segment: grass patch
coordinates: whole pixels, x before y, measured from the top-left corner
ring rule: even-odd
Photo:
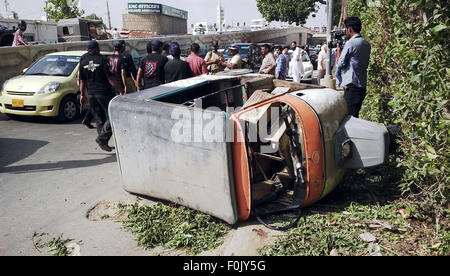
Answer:
[[[392,163],[378,168],[352,171],[346,174],[345,180],[333,193],[314,205],[303,210],[303,216],[298,225],[278,238],[273,245],[262,248],[260,254],[266,256],[293,256],[312,255],[316,256],[339,255],[371,255],[377,246],[381,255],[450,255],[450,247],[449,210],[447,210],[439,224],[435,223],[432,214],[427,213],[420,202],[409,201],[402,196],[395,184],[400,174]],[[367,243],[358,236],[364,233],[370,233],[376,237],[376,241],[372,243]]]
[[[58,236],[52,238],[44,243],[43,238],[44,237],[49,235],[46,233],[34,233],[33,238],[33,242],[36,249],[41,253],[40,249],[47,249],[48,254],[52,256],[71,256],[73,253],[73,249],[68,246],[74,239],[64,238],[63,233]],[[78,243],[82,243],[81,241]]]
[[[138,204],[128,205],[120,204],[118,205],[120,216],[123,217],[122,223],[125,230],[132,232],[135,236],[138,244],[146,249],[150,249],[159,246],[171,249],[185,249],[190,254],[197,254],[201,252],[214,249],[222,244],[224,235],[231,229],[228,225],[215,219],[208,215],[197,212],[184,207],[168,206],[158,202],[155,206],[139,206]]]

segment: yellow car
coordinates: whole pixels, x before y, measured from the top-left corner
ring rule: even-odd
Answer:
[[[45,56],[25,70],[23,75],[17,76],[6,81],[0,91],[0,112],[9,116],[13,115],[57,117],[64,122],[71,121],[77,118],[80,113],[79,96],[79,88],[77,84],[77,79],[79,63],[81,57],[87,51],[69,51],[65,52],[57,52],[49,54]]]

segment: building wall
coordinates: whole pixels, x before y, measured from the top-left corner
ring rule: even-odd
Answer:
[[[187,34],[187,20],[179,18],[164,15],[156,14],[151,15],[147,14],[123,14],[123,28],[132,31],[137,31],[157,33],[164,35],[169,34]]]

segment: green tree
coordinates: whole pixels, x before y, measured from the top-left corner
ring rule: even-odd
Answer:
[[[95,13],[93,13],[91,14],[86,16],[83,18],[94,20],[101,20],[103,21],[102,17],[97,16]]]
[[[67,0],[48,0],[48,6],[44,8],[45,13],[46,12],[48,19],[53,19],[56,21],[63,19],[75,18],[83,15],[84,14],[84,10],[79,10],[77,6],[73,4],[69,5]]]
[[[267,21],[280,21],[284,22],[295,23],[298,25],[306,23],[306,20],[311,13],[317,12],[318,8],[317,3],[326,4],[326,0],[257,0],[257,5],[258,9]]]

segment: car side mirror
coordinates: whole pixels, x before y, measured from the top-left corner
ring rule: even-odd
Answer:
[[[23,69],[23,73],[25,73],[28,69],[28,67]]]

